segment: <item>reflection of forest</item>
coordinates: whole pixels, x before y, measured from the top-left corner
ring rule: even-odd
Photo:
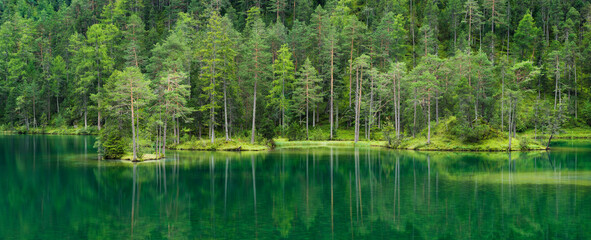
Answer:
[[[17,236],[24,239],[68,237],[84,239],[126,238],[143,239],[202,239],[206,238],[261,239],[293,238],[326,239],[377,238],[454,239],[591,239],[591,234],[583,228],[591,219],[591,161],[591,152],[523,153],[505,153],[401,152],[378,149],[321,148],[317,149],[279,150],[266,153],[174,152],[165,161],[138,164],[97,161],[92,148],[84,149],[90,143],[68,138],[62,141],[36,142],[20,149],[22,154],[8,155],[6,151],[0,163],[0,189],[4,195],[0,200],[0,237]],[[1,146],[0,150],[10,149],[11,145]]]

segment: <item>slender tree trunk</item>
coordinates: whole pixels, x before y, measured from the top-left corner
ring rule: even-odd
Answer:
[[[226,84],[226,80],[224,79],[223,87],[224,95],[224,119],[225,135],[226,141],[228,141],[230,140],[228,132],[228,118],[227,101],[227,93],[226,88],[227,88]]]
[[[358,97],[357,110],[356,133],[355,141],[356,143],[359,139],[360,123],[360,115],[361,105],[362,91],[363,75],[362,70],[364,69],[361,69],[360,74],[358,85]]]
[[[358,108],[359,100],[359,70],[357,67],[356,72],[356,88],[355,111],[355,116],[354,120],[355,124],[355,137],[354,139],[356,144],[358,142],[359,138],[359,125],[358,120],[359,112]]]
[[[334,85],[334,39],[331,39],[331,74],[330,93],[330,140],[333,140],[333,117],[334,93],[333,89]]]
[[[431,142],[431,94],[429,89],[428,98],[428,129],[427,144],[430,144]]]
[[[310,75],[306,74],[306,94],[305,98],[306,106],[306,140],[309,140],[309,76]]]
[[[257,85],[257,81],[255,80],[254,88],[253,101],[253,113],[252,120],[251,139],[251,144],[254,144],[255,139],[256,115],[256,99]],[[258,78],[258,76],[254,77],[257,78]]]
[[[439,91],[437,90],[435,91],[436,97],[435,95],[436,111],[436,124],[439,124],[439,107],[438,100],[439,96],[438,98]]]
[[[84,104],[84,127],[86,131],[88,125],[87,122],[87,111],[88,113],[87,106],[87,102],[86,97],[85,95]]]
[[[414,110],[413,117],[413,131],[412,129],[413,138],[415,137],[416,127],[417,109],[417,92],[416,88],[413,89],[414,93],[414,97],[413,106]]]
[[[512,121],[512,107],[510,107],[509,115],[508,128],[509,133],[508,136],[508,150],[511,151],[512,143]],[[511,102],[508,103],[511,105]]]
[[[397,104],[397,117],[396,121],[397,125],[397,139],[400,139],[401,125],[400,118],[401,120],[401,103],[400,105],[401,99],[401,80],[400,78],[397,82]]]
[[[504,89],[505,71],[503,67],[502,74],[502,81],[501,88],[502,86],[501,104],[501,131],[504,131],[504,111],[505,113],[504,104],[505,101],[504,96]]]
[[[374,77],[372,74],[371,78],[370,95],[370,102],[368,119],[367,130],[367,137],[366,137],[369,141],[371,138],[371,129],[373,118],[373,95],[374,81]]]
[[[349,71],[349,108],[351,108],[352,96],[352,72],[353,56],[354,38],[354,31],[355,29],[353,27],[353,32],[351,36],[351,47],[350,52]]]
[[[554,109],[555,111],[557,107],[558,91],[558,85],[560,74],[559,70],[559,66],[558,53],[555,57],[556,65],[555,82],[555,94]]]
[[[578,92],[577,75],[577,66],[575,61],[574,67],[574,71],[575,87],[575,121],[578,117]]]
[[[134,107],[133,88],[132,81],[130,78],[130,97],[131,115],[132,135],[132,150],[133,154],[132,161],[136,161],[137,159],[136,131],[135,127],[134,118]]]

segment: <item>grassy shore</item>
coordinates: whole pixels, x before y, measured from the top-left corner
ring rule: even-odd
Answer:
[[[462,141],[448,133],[445,124],[433,125],[431,141],[428,145],[426,135],[423,131],[414,138],[406,137],[396,144],[388,145],[380,131],[373,131],[371,140],[365,138],[365,133],[360,133],[361,140],[357,143],[353,142],[354,134],[353,129],[337,129],[334,140],[330,140],[328,125],[324,124],[310,130],[310,140],[298,141],[290,141],[286,138],[274,138],[274,145],[278,148],[336,147],[370,147],[385,147],[408,150],[433,151],[508,151],[508,138],[501,133],[474,143]],[[170,144],[168,149],[179,150],[218,151],[260,151],[271,150],[270,146],[260,143],[251,144],[249,139],[236,138],[230,141],[226,141],[222,138],[218,138],[213,144],[207,139],[188,140],[177,145]],[[38,134],[61,135],[95,135],[97,131],[96,127],[59,127],[29,128],[0,126],[0,133],[9,134]],[[516,138],[512,139],[512,151],[545,150],[548,136],[531,130],[522,133],[518,133]],[[561,134],[553,136],[554,139],[586,139],[591,138],[591,128],[569,128],[563,130]],[[142,160],[153,160],[159,158],[154,154],[145,154]],[[121,159],[126,160],[131,160],[131,154],[127,154]]]
[[[435,135],[431,137],[431,143],[427,145],[427,139],[423,136],[415,138],[404,139],[398,146],[394,146],[393,148],[411,150],[436,151],[507,151],[508,147],[508,139],[498,137],[486,139],[475,143],[469,143],[461,141],[459,139],[444,135]],[[538,142],[528,138],[512,138],[511,151],[522,151],[541,150],[545,150],[546,146]]]
[[[161,155],[155,154],[143,154],[142,156],[138,156],[137,160],[135,161],[140,162],[154,160],[158,160],[164,158],[164,156],[160,154]],[[120,160],[132,161],[133,157],[132,153],[128,153],[123,156]]]
[[[297,148],[320,147],[367,147],[371,146],[378,147],[386,147],[388,142],[379,140],[369,141],[360,141],[356,143],[354,141],[348,140],[323,141],[316,141],[312,140],[308,141],[290,141],[284,138],[279,138],[274,140],[276,148]]]
[[[194,140],[183,142],[177,145],[171,145],[170,149],[181,150],[187,150],[210,151],[263,151],[271,149],[267,145],[256,143],[252,144],[248,141],[243,139],[234,139],[227,141],[223,138],[217,138],[213,144],[211,142],[209,139],[202,139]]]
[[[560,134],[556,135],[553,136],[553,139],[591,139],[591,128],[577,127],[575,128],[567,128],[562,130]],[[534,130],[529,130],[525,132],[524,131],[523,135],[531,138],[537,137],[535,138],[542,139],[548,139],[549,135],[538,132]]]
[[[18,127],[0,126],[0,132],[6,134],[33,134],[56,135],[97,135],[98,133],[96,126],[90,126],[86,128],[82,127],[75,127],[71,126],[57,127],[50,126],[46,127],[27,128],[22,126]]]

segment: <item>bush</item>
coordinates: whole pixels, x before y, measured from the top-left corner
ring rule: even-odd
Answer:
[[[64,117],[60,114],[57,114],[56,116],[55,114],[51,121],[51,124],[56,127],[61,127],[66,126],[66,121]]]
[[[471,143],[475,143],[488,138],[493,134],[492,128],[486,123],[481,120],[474,122],[471,128],[468,123],[461,123],[455,119],[452,119],[449,123],[449,127],[451,134],[457,137],[463,141]]]
[[[393,141],[395,138],[395,129],[392,123],[391,122],[387,122],[383,124],[382,131],[383,138],[387,141],[390,146],[392,145]]]
[[[591,126],[591,102],[585,102],[582,107],[581,105],[580,114],[581,118],[584,120],[587,125]]]
[[[291,141],[304,140],[306,139],[306,135],[305,128],[303,127],[299,124],[294,122],[289,125],[286,132],[287,134],[287,138]]]
[[[322,141],[328,140],[329,136],[327,131],[325,135],[325,133],[322,129],[318,128],[312,128],[314,129],[309,129],[309,140]],[[305,128],[304,130],[304,135],[305,133]],[[305,136],[304,137],[305,139]]]
[[[526,150],[530,147],[528,147],[529,143],[529,138],[525,137],[520,137],[519,140],[519,145],[521,150]]]
[[[110,134],[102,145],[103,158],[106,159],[120,159],[125,154],[126,144],[118,134]]]

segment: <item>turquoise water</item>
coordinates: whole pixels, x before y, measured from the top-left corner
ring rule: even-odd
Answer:
[[[187,152],[168,152],[168,160],[135,164],[125,162],[99,161],[90,136],[34,136],[0,135],[0,239],[315,239],[591,239],[588,227],[591,222],[591,142],[558,141],[551,152],[503,153],[476,153],[396,151],[377,148],[325,148],[283,149],[257,153]]]

